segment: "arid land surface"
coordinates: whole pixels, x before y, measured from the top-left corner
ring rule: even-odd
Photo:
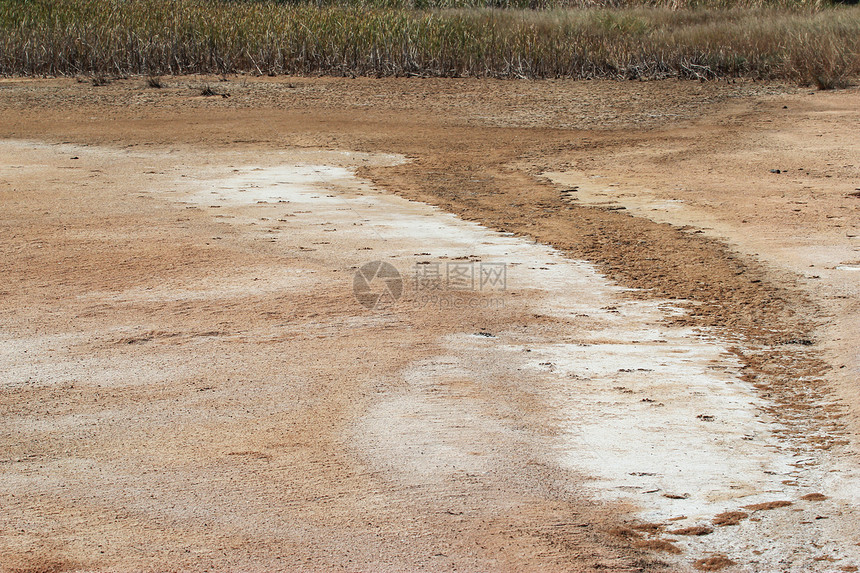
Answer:
[[[297,570],[849,571],[860,565],[860,94],[856,88],[831,92],[757,83],[502,81],[475,79],[168,78],[160,90],[134,78],[99,86],[73,80],[0,79],[0,569],[7,571]],[[373,260],[391,262],[405,279],[399,301],[369,310],[354,298],[355,270]],[[423,290],[414,277],[453,264],[480,273],[481,262],[505,265],[505,287]],[[219,95],[201,96],[206,83]]]

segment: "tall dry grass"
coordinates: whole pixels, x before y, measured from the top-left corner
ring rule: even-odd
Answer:
[[[726,77],[781,78],[828,88],[845,83],[860,73],[860,7],[822,5],[820,0],[802,2],[743,0],[723,5],[727,0],[618,0],[619,7],[570,7],[575,3],[587,6],[592,0],[533,0],[546,3],[542,10],[462,6],[470,0],[433,0],[433,8],[414,8],[427,0],[368,0],[360,4],[193,0],[0,0],[0,75],[149,75],[250,72],[256,73],[518,77],[625,78],[703,78]]]

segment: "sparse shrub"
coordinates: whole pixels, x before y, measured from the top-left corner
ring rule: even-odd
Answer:
[[[200,94],[205,97],[219,96],[222,98],[229,98],[230,94],[225,92],[221,92],[214,90],[208,83],[200,90]]]

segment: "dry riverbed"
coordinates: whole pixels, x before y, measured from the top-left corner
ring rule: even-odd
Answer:
[[[294,570],[849,571],[860,565],[860,466],[858,462],[860,294],[860,97],[856,90],[819,94],[778,85],[443,80],[237,79],[216,84],[223,97],[200,97],[203,78],[181,78],[156,91],[129,79],[98,87],[72,80],[0,80],[0,246],[4,281],[0,288],[0,569],[5,571]]]

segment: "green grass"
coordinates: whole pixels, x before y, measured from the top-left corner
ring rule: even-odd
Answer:
[[[612,7],[590,6],[591,0],[534,0],[541,9],[529,9],[526,0],[502,0],[515,8],[470,7],[469,0],[367,0],[364,4],[195,0],[0,0],[0,75],[162,75],[195,73],[222,74],[239,72],[284,74],[469,76],[511,78],[703,78],[740,77],[789,80],[826,88],[844,84],[860,73],[860,7],[824,5],[818,0],[796,2],[749,0],[629,0]]]

